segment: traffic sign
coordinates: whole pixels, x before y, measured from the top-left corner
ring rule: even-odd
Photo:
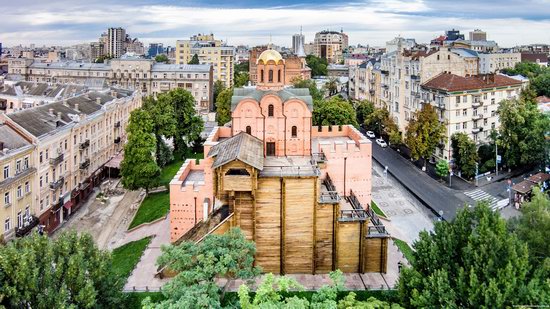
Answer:
[[[497,155],[496,160],[497,158],[497,163],[501,163],[501,158],[502,160],[501,155]]]

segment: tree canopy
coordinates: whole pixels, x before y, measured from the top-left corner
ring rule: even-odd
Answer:
[[[187,63],[190,64],[194,64],[192,65],[200,64],[200,62],[199,58],[197,54],[195,54],[191,57],[193,58]]]
[[[447,161],[445,160],[438,160],[435,168],[436,174],[441,178],[445,177],[449,175],[449,165]]]
[[[316,84],[314,80],[308,79],[310,80],[306,80],[299,78],[295,78],[292,82],[294,88],[308,88],[311,96],[312,96],[313,101],[317,101],[322,100],[324,96],[322,92],[318,89]]]
[[[156,161],[159,167],[163,167],[171,161],[171,151],[164,141],[164,139],[175,135],[177,123],[176,122],[173,104],[170,99],[166,94],[160,94],[156,100],[153,96],[151,96],[144,98],[142,107],[150,116],[153,124],[152,128],[152,132],[155,136],[156,140],[156,148],[155,152],[156,156]]]
[[[216,103],[216,120],[219,126],[223,126],[224,125],[231,120],[231,100],[233,93],[233,88],[229,88],[224,90],[218,95]]]
[[[150,115],[142,109],[137,109],[131,112],[129,123],[127,128],[128,140],[124,148],[124,157],[121,163],[122,184],[126,189],[133,190],[142,188],[147,191],[156,185],[158,177],[160,174],[160,169],[155,160],[156,143],[156,139],[153,133],[153,121]]]
[[[335,96],[325,101],[318,102],[317,106],[314,106],[313,115],[313,125],[352,125],[356,127],[358,126],[356,119],[357,119],[356,115],[355,110],[351,104],[347,101],[343,99],[338,96]]]
[[[15,308],[115,308],[121,306],[123,298],[122,293],[123,279],[116,276],[112,271],[110,253],[99,250],[90,235],[86,234],[79,235],[74,232],[60,234],[55,240],[34,233],[26,237],[14,240],[4,246],[0,246],[0,307]]]
[[[169,61],[169,59],[167,55],[165,54],[159,54],[155,56],[155,61],[159,63],[168,63]]]
[[[317,57],[318,56],[312,55],[307,55],[306,57],[306,61],[307,65],[311,70],[311,75],[314,76],[326,76],[328,73],[328,63],[326,59]]]
[[[356,103],[355,106],[357,118],[358,123],[363,124],[365,123],[366,118],[374,112],[375,108],[373,103],[367,100],[363,100]]]
[[[461,172],[464,177],[469,178],[475,176],[476,168],[476,164],[479,160],[478,152],[477,151],[475,142],[465,133],[460,132],[452,135],[451,140],[452,155],[456,166]]]
[[[421,232],[418,240],[413,246],[415,250],[411,267],[402,269],[398,287],[402,306],[414,308],[503,308],[526,304],[547,304],[550,300],[550,292],[547,280],[548,270],[533,272],[529,262],[529,252],[526,244],[519,240],[517,236],[506,229],[506,224],[499,214],[492,211],[484,202],[472,209],[464,209],[458,212],[457,216],[452,222],[436,222],[433,232]]]
[[[223,81],[219,80],[218,80],[214,82],[213,87],[213,101],[216,102],[217,102],[217,98],[222,91],[226,89],[225,83]]]
[[[389,111],[385,108],[376,108],[369,114],[364,114],[364,125],[366,129],[375,132],[377,132],[379,136],[385,136],[389,138],[389,142],[393,145],[397,145],[402,143],[402,138],[401,133],[397,125],[394,121],[390,116]],[[369,109],[361,109],[359,109],[363,113]]]
[[[175,151],[182,154],[192,143],[199,139],[204,126],[204,122],[201,117],[197,114],[195,107],[195,99],[189,91],[179,88],[177,88],[165,94],[167,100],[168,100],[172,103],[174,110],[174,117],[177,124],[175,134],[171,137],[173,138]]]
[[[234,228],[222,235],[208,235],[200,243],[184,242],[179,245],[162,246],[162,253],[157,262],[161,267],[167,267],[171,270],[177,272],[176,276],[162,288],[162,292],[166,299],[162,302],[153,304],[150,299],[144,300],[144,308],[221,308],[220,296],[222,291],[215,281],[216,278],[225,278],[229,279],[242,278],[250,278],[259,274],[260,270],[254,266],[255,244],[246,240],[243,233],[238,228]]]
[[[417,160],[421,158],[428,159],[434,152],[436,148],[441,142],[446,140],[446,128],[444,124],[439,121],[439,118],[434,108],[429,104],[423,104],[422,109],[414,113],[413,118],[410,120],[406,131],[405,142],[408,147],[411,151],[411,155],[414,160]]]
[[[532,62],[518,62],[514,68],[503,69],[502,72],[508,75],[521,75],[530,79],[531,85],[535,91],[538,96],[543,95],[550,96],[550,68],[546,67],[543,67],[536,63]]]

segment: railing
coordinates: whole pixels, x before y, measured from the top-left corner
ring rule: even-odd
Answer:
[[[121,122],[119,121],[118,121],[114,124],[114,128],[119,128],[121,126]]]
[[[86,142],[81,143],[79,147],[81,151],[82,150],[83,150],[87,148],[88,146],[89,148],[90,142],[89,140],[84,141]]]
[[[420,80],[420,76],[417,74],[411,74],[411,76],[410,76],[412,80]]]
[[[472,129],[472,133],[476,134],[484,130],[483,129],[482,127],[477,127]]]
[[[90,163],[89,159],[86,160],[80,164],[80,169],[87,169],[89,167]]]
[[[28,234],[33,228],[39,224],[39,220],[36,216],[32,215],[26,218],[25,217],[23,226],[16,229],[16,236],[18,237],[22,237]]]
[[[340,212],[339,221],[366,221],[368,218],[366,214],[365,210],[358,210],[354,209],[352,210],[341,210]]]
[[[318,153],[312,153],[312,157],[315,162],[318,163],[323,163],[327,161],[327,159],[324,153],[322,152]]]
[[[475,100],[472,104],[472,107],[476,108],[481,106],[484,104],[482,103],[484,102],[480,101],[475,102]]]
[[[388,75],[389,73],[389,71],[387,70],[380,70],[381,74],[383,74]]]
[[[121,139],[120,137],[116,137],[114,140],[115,145],[116,144],[120,143]]]
[[[337,192],[335,191],[327,191],[325,192],[321,192],[319,199],[319,203],[326,204],[333,204],[338,203],[340,202],[341,198]]]
[[[476,114],[478,115],[473,115],[472,118],[475,119],[482,119],[483,118],[483,114]]]
[[[65,154],[61,153],[56,157],[54,158],[50,158],[50,165],[56,166],[57,165],[63,161],[64,159],[64,155]]]
[[[64,177],[60,177],[57,181],[49,183],[51,184],[49,185],[51,190],[56,190],[62,186],[64,182]]]

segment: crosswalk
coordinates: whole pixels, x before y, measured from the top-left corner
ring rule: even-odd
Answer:
[[[465,192],[464,194],[468,196],[477,202],[486,201],[489,203],[490,208],[494,210],[498,209],[498,206],[499,200],[486,192],[479,189],[475,189],[475,190]]]

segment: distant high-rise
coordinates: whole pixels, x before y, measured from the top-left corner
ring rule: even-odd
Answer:
[[[164,53],[164,50],[163,43],[150,43],[147,55],[148,57],[153,58],[160,54]]]
[[[300,33],[298,34],[294,34],[292,37],[292,52],[296,54],[299,50],[301,47],[303,51],[303,46],[305,42],[305,38],[303,34],[302,33],[302,29],[300,29]]]
[[[469,40],[474,41],[487,41],[487,34],[486,32],[479,29],[475,29],[474,31],[469,32]]]
[[[125,29],[119,27],[117,28],[108,28],[107,54],[114,58],[120,58],[124,53],[124,46],[126,38],[126,33]]]
[[[314,41],[314,52],[316,56],[322,58],[326,59],[330,63],[340,63],[343,59],[343,53],[348,47],[348,35],[341,30],[340,32],[327,30],[316,33]]]

